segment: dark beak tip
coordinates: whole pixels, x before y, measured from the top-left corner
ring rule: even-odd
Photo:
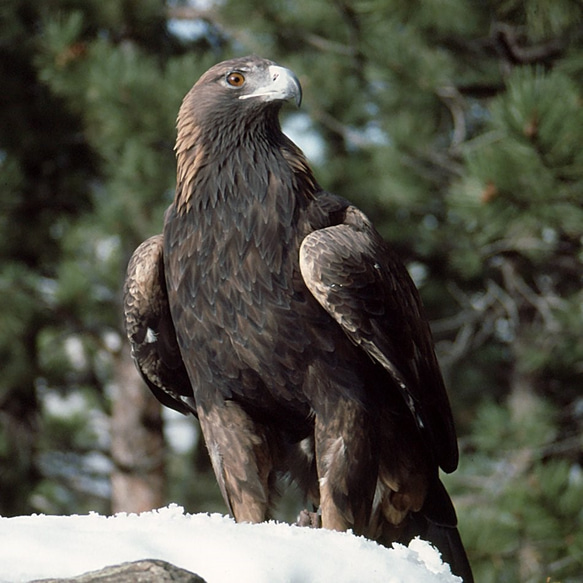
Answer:
[[[300,87],[296,95],[295,100],[296,107],[299,108],[301,107],[302,99],[302,92]]]

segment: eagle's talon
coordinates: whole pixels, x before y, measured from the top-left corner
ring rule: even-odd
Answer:
[[[298,526],[312,528],[321,528],[321,519],[320,514],[316,511],[311,512],[306,509],[302,509],[299,513],[296,524]]]

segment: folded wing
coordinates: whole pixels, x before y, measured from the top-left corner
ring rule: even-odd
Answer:
[[[163,235],[156,235],[143,242],[134,252],[129,262],[124,287],[124,316],[126,332],[129,340],[133,359],[142,377],[152,392],[161,403],[184,414],[192,413],[196,414],[196,406],[192,389],[178,346],[175,329],[170,313],[165,281],[163,257]]]
[[[433,348],[431,332],[424,316],[419,295],[407,271],[362,212],[351,206],[346,210],[344,221],[337,225],[318,230],[305,237],[300,248],[300,269],[307,287],[322,306],[338,323],[349,338],[385,369],[407,404],[436,462],[444,471],[451,472],[457,467],[458,451],[452,415],[441,374]]]

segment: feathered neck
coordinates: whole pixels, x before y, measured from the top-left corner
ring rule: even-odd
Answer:
[[[178,115],[176,149],[177,163],[177,184],[175,202],[176,210],[180,215],[194,209],[207,210],[230,198],[230,205],[237,204],[235,199],[240,199],[239,204],[251,203],[250,199],[263,200],[276,183],[280,185],[272,194],[311,199],[319,187],[301,150],[282,133],[278,117],[279,107],[275,106],[260,109],[237,116],[237,112],[227,107],[199,120],[196,116],[197,109],[187,95]]]

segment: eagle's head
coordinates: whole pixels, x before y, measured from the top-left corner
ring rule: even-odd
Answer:
[[[177,198],[180,202],[179,208],[186,208],[198,180],[212,179],[213,185],[233,182],[238,174],[244,175],[249,188],[253,188],[249,176],[256,175],[263,186],[255,185],[255,190],[264,190],[268,176],[283,159],[292,172],[306,175],[310,191],[317,187],[301,151],[282,133],[279,121],[279,112],[284,102],[292,100],[299,106],[302,95],[300,82],[293,72],[268,60],[253,55],[221,62],[204,73],[184,98],[178,115],[176,149],[178,169],[177,178]],[[256,166],[260,160],[271,166],[260,171]]]
[[[178,132],[188,130],[188,126],[197,126],[204,130],[212,131],[213,127],[237,127],[242,122],[267,120],[272,123],[284,101],[293,100],[299,106],[301,102],[302,94],[301,86],[297,77],[291,70],[280,66],[269,60],[254,56],[247,56],[222,62],[214,66],[201,76],[184,99],[178,117]]]

